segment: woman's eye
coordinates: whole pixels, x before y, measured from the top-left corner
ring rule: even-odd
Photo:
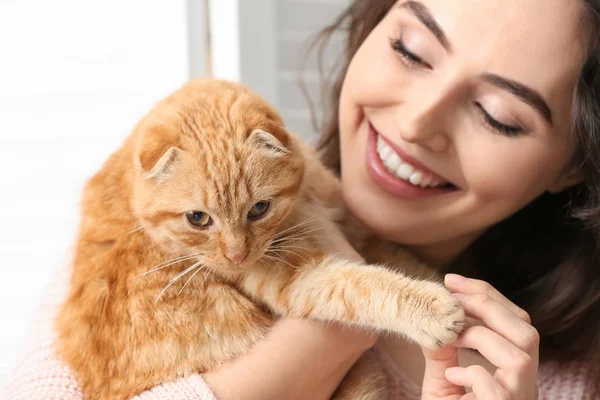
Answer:
[[[252,220],[255,220],[265,215],[269,209],[271,204],[270,201],[260,201],[253,205],[253,206],[248,213],[248,218]]]
[[[392,49],[398,53],[403,60],[407,65],[416,66],[421,66],[431,70],[432,67],[421,58],[412,52],[408,50],[401,39],[392,39],[391,42]]]
[[[207,213],[200,211],[190,211],[186,213],[186,217],[190,224],[195,227],[199,228],[203,228],[207,227],[212,224],[212,219]]]
[[[494,130],[504,135],[511,137],[515,137],[519,136],[524,133],[524,129],[517,125],[510,125],[502,123],[497,120],[490,115],[480,103],[476,102],[475,104],[477,108],[483,117],[485,123]]]

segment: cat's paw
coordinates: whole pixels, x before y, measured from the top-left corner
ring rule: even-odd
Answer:
[[[410,310],[412,317],[412,327],[407,332],[409,337],[423,347],[434,349],[442,347],[455,341],[462,330],[466,320],[465,314],[457,299],[442,285],[432,282],[419,282],[419,290],[418,301],[414,302],[414,309]]]

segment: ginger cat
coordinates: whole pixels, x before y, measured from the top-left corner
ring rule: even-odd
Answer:
[[[207,79],[191,82],[155,106],[85,187],[69,295],[57,318],[58,351],[75,372],[88,399],[127,399],[162,382],[215,369],[248,350],[266,334],[275,317],[290,316],[340,322],[374,330],[398,333],[431,348],[454,341],[466,317],[456,301],[439,283],[414,279],[392,269],[341,258],[327,252],[328,232],[337,228],[334,220],[344,214],[338,180],[320,164],[314,150],[286,131],[278,114],[253,92],[238,84]],[[386,399],[384,383],[372,361],[366,360],[356,366],[339,389],[336,398]],[[381,255],[383,243],[377,242],[372,253],[412,274],[430,277],[433,273],[401,249]],[[370,241],[359,239],[358,247]]]

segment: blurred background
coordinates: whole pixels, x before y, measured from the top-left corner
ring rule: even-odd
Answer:
[[[209,75],[242,82],[256,90],[279,110],[288,126],[311,142],[316,138],[307,102],[297,84],[301,68],[304,84],[314,100],[318,100],[319,85],[316,58],[304,56],[307,43],[348,4],[350,0],[105,0],[93,2],[76,0],[1,0],[0,5],[0,331],[0,388],[4,384],[16,360],[23,338],[54,270],[68,261],[78,221],[78,205],[83,183],[121,143],[135,124],[153,104],[191,78]],[[339,57],[339,38],[335,38],[323,63],[327,67]]]

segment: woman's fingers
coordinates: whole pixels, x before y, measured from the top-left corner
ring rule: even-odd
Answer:
[[[519,318],[529,324],[532,323],[529,314],[509,300],[493,287],[489,283],[479,280],[467,278],[460,275],[452,274],[447,274],[445,277],[445,286],[452,292],[456,292],[471,295],[477,294],[480,295],[486,295],[506,307]]]
[[[534,327],[517,316],[509,309],[495,299],[485,294],[479,294],[467,295],[460,293],[455,293],[454,296],[458,298],[461,304],[464,308],[467,314],[480,320],[493,331],[496,332],[525,352],[533,354],[537,354],[540,338],[538,332]]]
[[[446,370],[446,379],[456,385],[472,388],[472,392],[460,399],[468,399],[466,398],[477,399],[510,400],[510,395],[492,376],[486,369],[478,365],[474,365],[465,368],[459,367],[450,368]]]
[[[525,367],[530,365],[532,360],[528,354],[500,335],[485,327],[481,326],[475,326],[464,331],[454,345],[460,347],[475,349],[490,362],[498,368],[510,371],[519,368]]]
[[[505,297],[488,283],[451,274],[446,276],[446,286],[460,302],[469,318],[467,326],[453,345],[474,349],[498,368],[493,376],[479,365],[461,369],[450,368],[446,375],[450,382],[472,388],[473,392],[464,396],[461,400],[486,398],[495,399],[513,398],[518,399],[536,398],[537,388],[536,379],[539,355],[539,334],[531,324],[531,320],[528,314]]]
[[[495,332],[486,327],[480,326],[477,326],[466,329],[455,343],[456,346],[470,348],[476,350],[490,362],[498,368],[494,376],[496,381],[512,393],[517,393],[522,390],[524,383],[535,382],[538,360],[537,356],[532,356]]]
[[[457,386],[449,382],[445,376],[445,371],[449,368],[458,366],[457,347],[449,346],[441,349],[433,350],[432,349],[422,348],[423,353],[425,357],[426,365],[422,389],[422,400],[443,398],[448,400],[459,399],[465,392],[463,386]]]

